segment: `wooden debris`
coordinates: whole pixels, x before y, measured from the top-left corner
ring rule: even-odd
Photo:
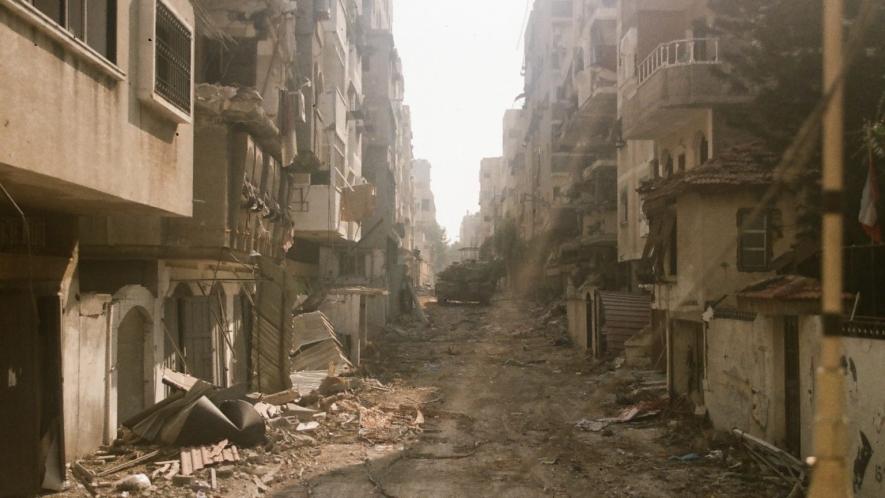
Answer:
[[[172,463],[169,470],[165,473],[164,478],[166,480],[173,480],[174,476],[178,474],[181,468],[181,463],[178,461]]]
[[[211,468],[210,471],[210,483],[211,489],[216,490],[218,486],[217,485],[217,476],[215,468]]]
[[[185,374],[166,369],[163,374],[162,382],[174,388],[187,392],[200,380],[187,374]]]
[[[275,406],[282,406],[300,400],[301,396],[297,390],[289,389],[281,392],[261,397],[260,401]]]
[[[270,491],[270,488],[257,476],[253,476],[252,480],[261,492],[266,492]]]
[[[153,471],[150,477],[151,481],[155,481],[161,474],[165,475],[165,474],[171,467],[171,463],[167,463]]]
[[[225,440],[215,445],[189,448],[185,448],[180,451],[180,461],[181,475],[185,476],[189,476],[202,469],[216,464],[237,462],[240,458],[236,446],[232,446],[228,447],[229,441]]]
[[[136,466],[147,463],[161,455],[161,450],[155,450],[135,459],[127,461],[96,474],[95,477],[101,478],[102,477],[106,477]]]

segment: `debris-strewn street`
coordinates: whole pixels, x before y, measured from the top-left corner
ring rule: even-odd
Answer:
[[[666,399],[664,375],[654,371],[635,371],[619,366],[620,360],[595,362],[576,352],[565,338],[562,310],[501,299],[489,307],[427,305],[430,325],[416,321],[389,327],[370,344],[363,375],[327,378],[313,393],[293,394],[293,400],[266,397],[255,405],[267,420],[267,441],[253,448],[239,448],[233,461],[224,459],[227,450],[191,469],[191,455],[178,459],[180,451],[118,444],[73,466],[79,490],[65,496],[88,496],[81,470],[92,464],[93,479],[91,489],[97,495],[213,496],[344,497],[362,496],[439,497],[459,496],[740,497],[785,496],[790,489],[758,467],[734,439],[705,429],[702,421]],[[150,458],[144,465],[132,461],[139,456]],[[138,464],[113,472],[126,461]],[[201,453],[213,454],[210,446]]]
[[[663,391],[663,376],[653,372],[634,372],[588,361],[568,346],[560,329],[565,316],[542,316],[543,310],[505,299],[489,308],[428,305],[433,324],[429,329],[401,328],[376,343],[368,372],[394,387],[394,392],[370,389],[360,396],[387,410],[400,406],[420,406],[425,421],[420,432],[395,442],[353,435],[353,442],[314,449],[316,465],[304,472],[303,479],[277,489],[276,496],[397,496],[401,497],[458,496],[705,496],[774,496],[787,494],[755,470],[747,474],[748,466],[725,440],[717,441],[679,413],[666,408],[659,416],[626,424],[612,424],[595,432],[593,427],[579,428],[577,422],[616,416],[632,401],[631,393],[640,390],[647,401]]]

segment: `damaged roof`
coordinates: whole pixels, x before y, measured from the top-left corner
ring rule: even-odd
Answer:
[[[755,283],[739,292],[738,296],[744,298],[774,300],[819,300],[821,296],[821,285],[819,281],[812,278],[796,275],[780,275]]]
[[[667,178],[654,179],[645,183],[637,190],[643,197],[647,201],[671,197],[693,190],[750,186],[764,186],[773,183],[775,167],[780,159],[760,142],[754,141],[729,148],[700,166],[683,173],[679,173]]]
[[[816,279],[799,275],[778,275],[753,284],[737,293],[739,298],[749,299],[795,301],[819,301],[822,296],[821,282]],[[850,293],[843,293],[843,300],[851,300],[854,296]]]

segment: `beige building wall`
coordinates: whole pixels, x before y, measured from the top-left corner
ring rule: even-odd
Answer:
[[[664,281],[655,285],[655,308],[676,311],[702,311],[705,303],[718,300],[765,278],[772,276],[774,272],[742,272],[737,267],[738,211],[742,209],[752,209],[758,205],[759,195],[745,193],[709,194],[691,193],[681,196],[676,203],[677,233],[677,275],[672,275],[668,270]],[[775,207],[780,213],[782,227],[794,227],[796,223],[796,214],[792,207],[792,199],[782,197]],[[795,242],[795,232],[787,229],[771,242],[774,258],[788,251]]]
[[[10,0],[0,0],[0,128],[8,132],[0,132],[0,177],[20,203],[71,212],[86,213],[106,212],[180,216],[192,214],[192,176],[193,128],[189,122],[181,122],[139,99],[138,89],[147,77],[139,67],[144,58],[152,55],[151,44],[138,42],[147,20],[141,17],[141,1],[129,0],[117,2],[116,62],[110,62],[27,4]],[[165,3],[191,28],[195,26],[192,5],[186,0],[169,0]]]
[[[710,322],[706,336],[706,371],[704,386],[704,402],[711,419],[716,427],[726,430],[737,427],[753,435],[783,445],[785,436],[784,375],[784,344],[781,319],[760,315],[754,321],[743,321],[728,319],[715,319]]]

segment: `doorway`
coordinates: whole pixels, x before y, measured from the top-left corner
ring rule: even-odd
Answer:
[[[800,381],[799,348],[798,317],[792,317],[784,318],[784,333],[785,397],[786,449],[797,458],[801,458],[801,404]]]
[[[704,406],[704,382],[706,373],[705,362],[706,353],[704,327],[702,323],[680,320],[672,320],[671,325],[672,385],[674,394],[687,397],[696,406]]]
[[[146,374],[146,349],[151,329],[144,313],[136,308],[132,308],[121,322],[117,330],[117,420],[122,423],[145,409],[146,405],[146,392],[148,381]]]

